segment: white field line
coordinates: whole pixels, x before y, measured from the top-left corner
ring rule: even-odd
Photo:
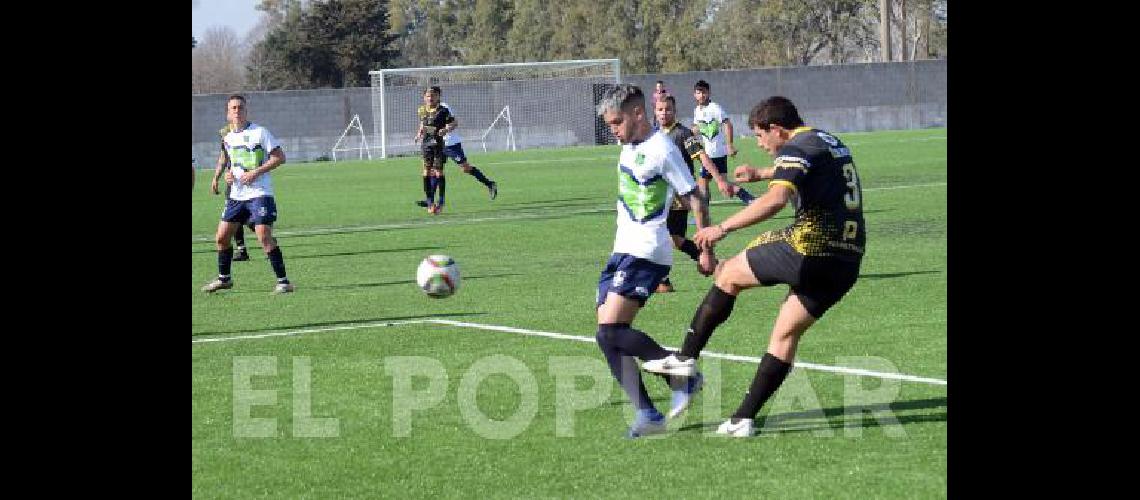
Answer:
[[[339,331],[425,323],[510,333],[556,339],[593,343],[597,341],[590,337],[496,325],[473,323],[433,318],[429,319],[388,322],[379,322],[323,328],[270,332],[262,334],[198,339],[192,339],[192,343],[220,342],[235,340],[246,340],[297,335],[330,331]],[[793,366],[805,369],[886,379],[892,379],[943,386],[948,385],[945,380],[894,373],[888,373],[852,368],[823,365],[800,361],[796,361]],[[762,358],[705,351],[701,356],[758,364]],[[669,349],[675,350],[678,348],[665,346]]]

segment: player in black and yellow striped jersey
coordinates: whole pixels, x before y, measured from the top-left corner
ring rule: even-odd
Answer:
[[[427,89],[423,95],[424,104],[417,109],[419,124],[415,139],[416,143],[422,140],[421,147],[423,162],[423,177],[426,202],[429,213],[439,214],[445,203],[446,180],[443,173],[444,153],[444,137],[451,129],[455,121],[447,107],[439,105],[441,90],[436,85]],[[438,189],[438,204],[433,198]]]
[[[695,171],[694,160],[699,161],[708,171],[713,172],[718,186],[726,196],[733,197],[735,186],[729,183],[718,173],[703,147],[702,140],[688,128],[680,125],[676,120],[676,99],[671,95],[666,94],[656,97],[654,113],[659,130],[669,137],[681,153],[691,174]],[[674,248],[680,250],[699,264],[698,268],[702,274],[710,275],[716,264],[713,252],[710,248],[702,261],[702,252],[693,241],[686,237],[690,209],[680,198],[675,196],[666,220],[666,225],[672,240]],[[668,293],[674,290],[670,277],[666,276],[658,286],[657,293]],[[709,223],[707,205],[703,205],[706,220],[702,221],[706,227]]]
[[[793,102],[779,95],[762,101],[750,112],[749,123],[757,137],[757,143],[775,157],[773,167],[761,169],[743,165],[734,170],[737,182],[770,181],[768,193],[719,224],[705,227],[693,237],[702,248],[713,245],[730,232],[769,219],[794,199],[795,220],[789,227],[760,235],[742,252],[718,267],[714,284],[695,313],[679,354],[644,364],[645,370],[680,375],[696,371],[695,361],[716,327],[729,318],[738,293],[750,288],[785,283],[791,288],[777,315],[768,346],[747,395],[732,417],[721,425],[716,432],[736,436],[751,435],[754,416],[783,381],[791,367],[799,341],[808,328],[851,289],[857,278],[866,242],[860,181],[850,151],[838,138],[824,131],[805,126]]]

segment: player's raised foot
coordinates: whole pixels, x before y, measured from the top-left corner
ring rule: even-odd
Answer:
[[[414,203],[418,206],[423,208],[427,208],[429,205],[428,201],[422,200],[418,200]]]
[[[733,437],[751,437],[753,434],[753,419],[746,419],[730,418],[720,425],[716,430],[716,434],[721,435],[725,435]]]
[[[642,364],[642,369],[650,372],[668,375],[675,375],[679,376],[692,377],[697,374],[695,358],[689,358],[685,360],[679,360],[675,354],[671,354],[663,358],[647,361]]]
[[[241,247],[232,258],[232,261],[249,261],[250,259],[249,255],[245,247]]]
[[[664,278],[659,284],[656,289],[656,293],[670,293],[674,291],[674,288],[671,282],[668,278]]]
[[[488,189],[489,193],[490,200],[496,200],[498,192],[497,182],[491,182],[491,183]]]
[[[632,439],[666,432],[666,417],[654,408],[643,410],[638,410],[634,422],[627,431],[626,437]]]
[[[702,389],[704,380],[703,374],[698,371],[696,375],[692,377],[685,377],[680,386],[672,391],[672,395],[671,408],[667,416],[671,419],[677,417],[689,407],[694,395]]]
[[[233,283],[231,279],[224,280],[217,278],[202,287],[201,291],[209,293],[212,293],[218,290],[225,289],[229,289],[233,288]]]
[[[279,294],[290,293],[294,292],[295,288],[293,284],[289,282],[283,283],[277,283],[271,293],[274,294]]]

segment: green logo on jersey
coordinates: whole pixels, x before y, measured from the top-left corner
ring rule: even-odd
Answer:
[[[635,159],[635,164],[639,166],[643,164],[645,159],[645,155],[644,154],[640,152],[636,154]]]
[[[633,176],[626,172],[619,171],[619,197],[629,210],[635,220],[641,222],[651,215],[660,214],[671,200],[668,196],[669,187],[665,179],[659,176],[647,184],[640,184]]]
[[[260,147],[255,150],[250,150],[243,148],[234,148],[229,151],[232,165],[239,167],[245,170],[251,170],[261,165],[265,157],[265,151]]]
[[[702,136],[710,140],[717,136],[719,132],[719,128],[720,123],[715,121],[709,122],[698,122],[698,128]]]

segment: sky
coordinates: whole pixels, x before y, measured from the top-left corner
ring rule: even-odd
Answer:
[[[243,39],[246,35],[256,24],[262,13],[254,8],[258,0],[192,0],[192,24],[193,36],[200,42],[208,28],[215,26],[229,26],[235,31],[239,40]]]

